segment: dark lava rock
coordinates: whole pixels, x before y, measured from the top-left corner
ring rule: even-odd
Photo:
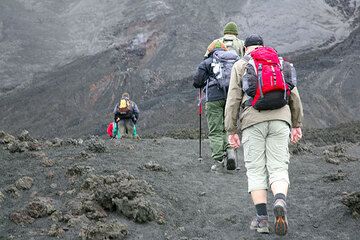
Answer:
[[[1,207],[1,203],[5,200],[5,198],[4,194],[0,191],[0,205]]]
[[[145,181],[139,180],[132,176],[127,171],[123,170],[114,175],[102,176],[94,175],[87,179],[86,180],[82,187],[83,190],[93,192],[94,200],[107,210],[116,211],[137,222],[145,222],[154,220],[156,217],[156,211],[145,198],[145,196],[153,193],[152,187]]]
[[[3,131],[0,131],[0,144],[8,144],[15,141],[16,139],[15,137]]]
[[[95,153],[101,153],[106,152],[106,146],[103,140],[99,139],[91,139],[88,144],[88,150],[89,150]]]
[[[28,142],[28,147],[26,148],[30,151],[40,151],[41,149],[41,145],[39,143],[33,142]]]
[[[28,143],[26,142],[21,142],[14,140],[14,141],[9,143],[7,147],[7,149],[8,149],[10,153],[14,153],[18,152],[20,153],[26,151],[26,150],[28,147]]]
[[[19,136],[18,137],[19,140],[23,142],[27,141],[30,142],[34,142],[35,140],[36,139],[32,138],[27,130],[23,130]]]
[[[80,236],[82,240],[105,239],[120,239],[118,240],[124,239],[128,233],[128,229],[127,225],[117,222],[113,221],[115,222],[107,223],[97,222],[82,229]]]
[[[63,140],[59,138],[55,138],[51,140],[52,146],[57,147],[61,146],[63,142]]]
[[[117,211],[130,219],[132,219],[136,222],[141,223],[149,222],[155,220],[156,218],[156,211],[147,200],[143,197],[138,197],[134,199],[130,200],[126,197],[125,197],[121,199],[114,199],[113,201],[116,206]]]
[[[21,196],[20,195],[19,191],[15,185],[12,185],[8,186],[6,189],[5,187],[5,192],[6,192],[12,196],[13,198],[17,198]]]
[[[19,179],[15,182],[16,189],[17,187],[20,190],[26,190],[31,188],[33,184],[33,178],[29,177],[23,177]]]
[[[89,219],[93,219],[98,220],[98,219],[107,217],[107,214],[103,208],[97,203],[93,201],[85,201],[82,205],[82,209],[85,213],[85,214]]]
[[[76,165],[71,167],[67,170],[66,174],[72,176],[80,176],[90,172],[94,171],[94,168],[93,168],[89,166],[84,166]]]
[[[15,211],[17,212],[12,212],[9,217],[11,221],[12,221],[17,224],[25,223],[30,224],[34,222],[36,220],[30,216],[26,211]]]
[[[64,229],[56,224],[52,224],[48,232],[48,235],[52,237],[56,237],[58,238],[63,237],[65,233]]]
[[[341,202],[345,205],[351,210],[352,214],[355,218],[359,218],[360,216],[360,192],[355,192],[351,193],[344,193],[344,195],[342,197]]]
[[[347,174],[342,171],[343,170],[338,170],[338,172],[334,174],[330,174],[328,175],[323,177],[325,182],[332,182],[342,180],[344,180],[347,175]]]
[[[51,215],[55,210],[56,210],[52,203],[52,199],[50,198],[41,197],[37,198],[32,201],[27,205],[26,210],[29,215],[34,218],[39,218]]]
[[[82,151],[78,154],[80,155],[75,156],[75,159],[80,160],[84,160],[95,156],[95,155],[94,153],[90,153],[84,150],[85,151]]]
[[[46,167],[51,167],[55,165],[56,164],[55,160],[47,158],[46,156],[42,161],[42,165]]]
[[[311,146],[306,145],[300,142],[296,144],[291,144],[289,148],[290,153],[296,155],[306,152],[312,152],[311,150]]]
[[[151,161],[143,165],[144,168],[152,171],[156,171],[167,172],[167,169],[159,164],[158,164],[154,162]]]

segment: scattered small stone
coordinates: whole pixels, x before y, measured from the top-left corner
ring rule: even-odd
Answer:
[[[33,184],[33,178],[29,177],[25,176],[27,177],[23,177],[17,180],[15,183],[16,188],[18,188],[20,190],[26,190],[31,188]]]
[[[0,205],[1,207],[1,203],[5,200],[5,195],[0,191]]]
[[[135,149],[136,148],[132,145],[127,145],[126,148],[131,151]]]
[[[199,193],[199,196],[205,196],[206,194],[206,192],[203,192]]]
[[[62,145],[71,145],[76,146],[80,145],[79,141],[76,139],[69,138],[64,140],[63,139]]]
[[[46,177],[49,179],[53,179],[54,177],[54,171],[50,170],[49,172],[48,170]]]
[[[341,180],[345,180],[343,179],[348,175],[341,170],[338,170],[338,172],[334,174],[330,174],[326,176],[323,177],[325,182],[332,182]]]
[[[26,223],[26,224],[30,224],[34,222],[36,220],[30,216],[29,215],[26,211],[15,211],[17,212],[12,212],[9,217],[11,221],[12,221],[17,224]]]
[[[51,140],[52,146],[55,147],[60,147],[62,144],[63,140],[59,138],[55,138]]]
[[[49,186],[53,189],[57,188],[57,184],[53,183]]]
[[[55,160],[49,159],[46,157],[42,162],[43,166],[47,167],[51,167],[55,165],[56,161],[55,163]]]
[[[306,152],[311,152],[309,153],[313,152],[311,150],[311,146],[306,145],[300,142],[299,143],[292,145],[290,145],[289,150],[291,154],[296,155]]]
[[[41,152],[42,151],[38,152],[29,152],[25,153],[28,154],[26,155],[32,158],[34,158],[43,159],[47,157],[46,153],[45,152]]]
[[[236,224],[237,222],[237,216],[236,215],[233,215],[226,217],[225,220],[233,224]]]
[[[95,154],[87,152],[88,151],[82,150],[84,151],[81,151],[79,155],[75,157],[75,158],[79,160],[83,159],[87,159],[95,156]]]
[[[159,171],[166,172],[167,170],[166,168],[157,163],[151,161],[149,162],[145,164],[144,163],[144,168],[152,171]]]
[[[158,217],[156,220],[157,223],[161,225],[165,224],[166,222],[165,217],[165,213],[163,212],[159,212]]]
[[[339,165],[340,163],[341,162],[337,159],[331,157],[327,155],[325,157],[325,161],[332,164]]]
[[[71,195],[75,193],[76,191],[76,189],[72,189],[68,191],[65,192],[70,195]]]
[[[20,197],[20,193],[18,189],[17,189],[15,185],[12,185],[8,186],[5,190],[5,192],[9,193],[13,198],[17,198]]]

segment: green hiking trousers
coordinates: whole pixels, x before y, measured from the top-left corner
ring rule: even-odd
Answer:
[[[206,102],[205,106],[207,121],[208,123],[210,146],[212,154],[211,155],[214,160],[222,160],[224,153],[229,146],[227,139],[227,134],[224,127],[224,116],[225,106],[226,100],[220,100],[216,101]]]

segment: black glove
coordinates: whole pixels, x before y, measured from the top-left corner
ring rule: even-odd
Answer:
[[[133,116],[132,119],[133,123],[136,124],[137,120],[136,116]]]

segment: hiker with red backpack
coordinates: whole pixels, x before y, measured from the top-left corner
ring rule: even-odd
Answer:
[[[289,141],[296,144],[302,137],[301,131],[303,115],[302,105],[296,83],[295,70],[291,64],[278,57],[277,52],[272,48],[264,46],[260,35],[251,35],[245,39],[245,56],[233,65],[225,110],[225,128],[229,135],[228,140],[232,147],[239,148],[241,143],[244,150],[244,158],[248,181],[248,189],[256,210],[256,216],[250,224],[250,228],[261,233],[269,233],[269,228],[267,208],[267,191],[270,185],[274,198],[273,209],[275,217],[275,233],[279,235],[285,235],[288,229],[286,197],[289,185],[288,166],[290,156],[288,146]],[[237,123],[239,117],[242,136],[241,141],[237,133],[238,129]]]
[[[112,136],[119,138],[123,138],[127,136],[133,138],[140,139],[136,131],[136,124],[139,118],[139,111],[138,107],[136,103],[130,100],[129,94],[125,92],[122,96],[120,100],[116,105],[114,109],[114,117],[113,132]]]
[[[236,158],[234,150],[228,145],[226,132],[224,128],[224,114],[225,104],[230,78],[231,70],[233,65],[239,58],[237,54],[233,51],[227,51],[225,44],[220,41],[215,41],[209,45],[208,49],[209,53],[209,57],[202,61],[198,67],[193,79],[193,86],[196,88],[204,88],[206,101],[205,108],[209,131],[208,135],[210,142],[211,156],[214,161],[211,170],[215,172],[221,172],[226,165],[227,170],[236,170]]]

